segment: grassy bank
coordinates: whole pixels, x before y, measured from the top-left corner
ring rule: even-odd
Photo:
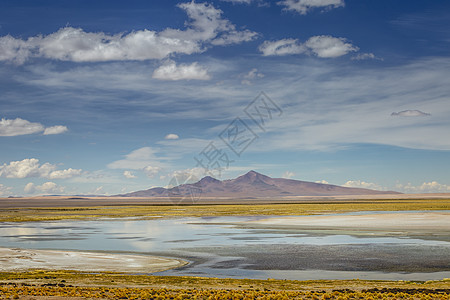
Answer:
[[[351,299],[397,299],[401,298],[416,299],[450,299],[449,280],[420,282],[400,281],[366,281],[362,280],[302,281],[280,280],[223,279],[215,278],[129,275],[109,273],[101,274],[90,274],[67,271],[31,271],[22,273],[0,273],[0,295],[5,299],[18,299],[30,296],[56,296],[66,298],[76,297],[89,298],[120,299]]]
[[[30,208],[0,209],[0,222],[19,222],[75,219],[105,218],[139,217],[186,217],[190,216],[263,215],[302,215],[365,211],[398,211],[437,210],[450,210],[450,199],[428,200],[413,199],[409,200],[353,200],[312,203],[286,204],[262,204],[222,205],[185,205],[181,206],[171,205],[144,205],[122,206],[79,207],[49,208]]]

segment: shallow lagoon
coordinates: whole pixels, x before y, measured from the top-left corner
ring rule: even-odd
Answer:
[[[404,236],[358,236],[349,234],[306,231],[299,229],[254,228],[244,225],[266,217],[209,217],[207,218],[172,218],[168,219],[156,218],[148,220],[136,219],[104,219],[88,221],[68,221],[25,223],[0,223],[0,246],[5,247],[40,249],[81,250],[150,254],[187,259],[192,263],[184,268],[157,273],[163,275],[189,275],[217,277],[299,279],[350,279],[425,280],[440,279],[450,277],[450,243],[446,240]]]

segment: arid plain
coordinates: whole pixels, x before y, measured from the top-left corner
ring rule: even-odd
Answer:
[[[447,244],[450,240],[450,194],[405,195],[389,195],[263,198],[245,199],[215,198],[203,199],[195,203],[186,200],[173,204],[174,199],[158,198],[86,197],[0,198],[1,219],[4,229],[16,228],[15,237],[19,242],[15,245],[32,245],[28,248],[2,247],[1,282],[4,295],[16,295],[24,299],[41,295],[43,300],[57,295],[70,300],[71,294],[83,298],[119,298],[122,294],[138,298],[145,294],[169,298],[183,295],[187,299],[195,295],[202,300],[215,295],[220,299],[230,298],[230,290],[241,296],[250,295],[251,299],[324,297],[337,298],[347,296],[396,298],[406,294],[418,298],[428,295],[437,299],[449,299],[448,280],[442,276],[450,271]],[[204,226],[213,235],[217,228],[231,228],[245,232],[244,236],[236,235],[235,241],[243,239],[244,243],[216,245],[205,243],[204,247],[193,243],[190,248],[190,235],[202,235],[185,232],[186,237],[165,252],[136,250],[121,251],[92,246],[90,251],[78,247],[77,240],[85,239],[77,230],[95,223],[125,222],[130,230],[117,238],[122,243],[142,240],[144,236],[155,243],[174,243],[151,235],[157,228],[148,228],[138,240],[139,231],[128,225],[139,220],[151,222],[164,220],[182,222],[184,226]],[[60,238],[56,235],[55,240],[68,240],[67,250],[47,249],[49,244],[45,244],[47,229],[64,230]],[[306,244],[300,239],[305,238],[352,237],[353,241],[342,243]],[[226,276],[233,273],[194,273],[200,270],[224,270],[242,270],[240,276]],[[412,243],[405,246],[391,241],[371,244],[372,238],[408,240]],[[205,258],[204,253],[221,259],[231,256],[235,258],[212,263]],[[272,237],[264,238],[270,234],[290,238],[285,246]],[[256,273],[248,278],[242,274],[250,274],[248,264]],[[359,275],[368,276],[369,280],[356,279]],[[306,280],[303,276],[311,276],[309,281],[295,281],[294,279]],[[331,280],[325,280],[326,276],[338,276]],[[95,271],[99,277],[89,279]],[[72,224],[76,220],[80,223],[78,228]],[[262,252],[258,248],[262,245],[266,250]]]

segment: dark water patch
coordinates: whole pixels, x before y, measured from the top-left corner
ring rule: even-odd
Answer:
[[[348,271],[395,272],[415,273],[422,272],[450,271],[450,246],[430,246],[385,244],[337,245],[296,245],[292,244],[258,245],[253,244],[242,246],[229,246],[182,249],[188,251],[195,251],[207,253],[213,253],[218,256],[238,256],[244,258],[237,261],[238,265],[233,265],[233,261],[226,262],[228,268],[239,267],[244,263],[248,265],[244,268],[255,270],[315,270]],[[225,263],[221,263],[217,267],[222,269]],[[217,266],[212,264],[212,268]]]

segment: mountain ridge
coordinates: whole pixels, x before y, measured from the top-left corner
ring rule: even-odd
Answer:
[[[219,180],[210,176],[206,176],[194,183],[181,184],[170,188],[159,187],[118,195],[122,197],[179,197],[192,196],[193,193],[206,197],[262,198],[267,197],[302,196],[331,196],[356,195],[402,194],[394,191],[382,191],[360,188],[343,187],[336,185],[311,182],[281,178],[273,178],[252,170],[234,179]]]

